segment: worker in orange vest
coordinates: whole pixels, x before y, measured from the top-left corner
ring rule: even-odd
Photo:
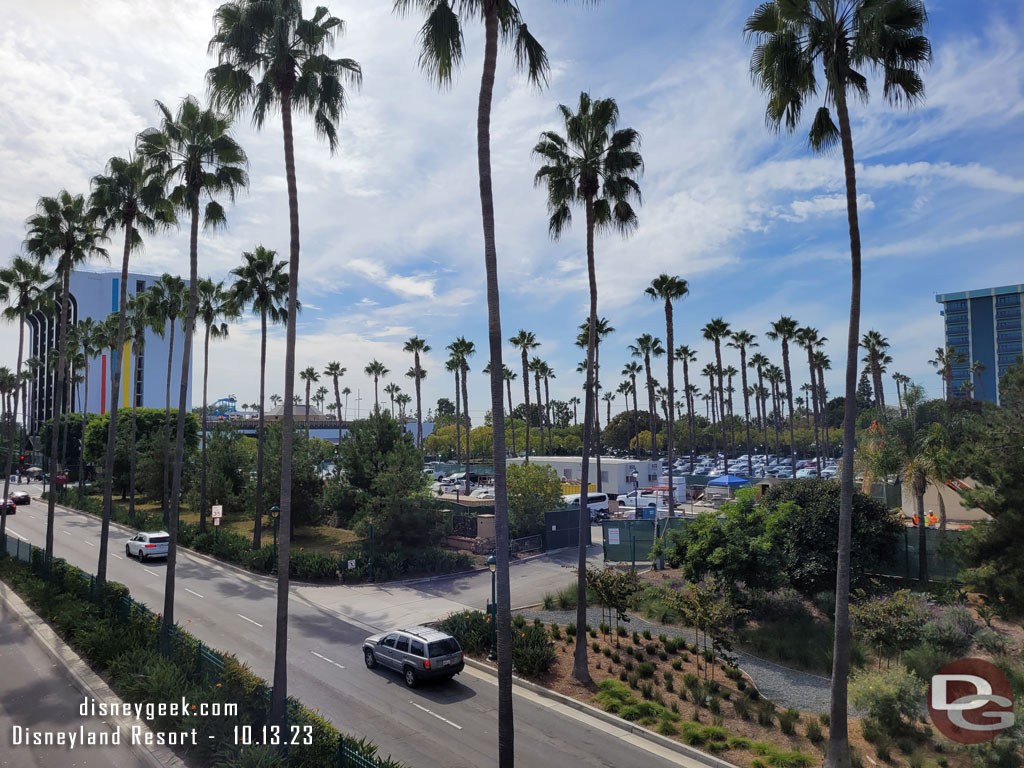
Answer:
[[[917,514],[914,514],[912,520],[915,527],[919,525],[919,519]]]
[[[937,522],[937,517],[933,514],[935,513],[931,513],[928,517],[928,524],[933,527],[936,526]]]

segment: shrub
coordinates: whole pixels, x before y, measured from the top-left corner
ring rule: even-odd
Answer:
[[[638,664],[637,670],[640,676],[645,679],[653,677],[655,670],[655,665],[650,662],[642,662]]]
[[[440,622],[439,627],[442,631],[452,635],[457,640],[464,651],[470,654],[479,654],[490,650],[490,625],[487,614],[477,611],[464,611],[450,615]]]
[[[671,664],[672,668],[678,671],[682,669],[683,664],[683,660],[679,658],[672,660]]]
[[[569,623],[566,627],[565,631],[568,636],[574,637],[576,634],[576,625],[573,623]]]
[[[972,639],[978,631],[979,626],[970,610],[964,605],[953,605],[945,609],[935,618],[927,622],[922,629],[921,636],[923,643],[941,650],[957,658],[964,656],[968,651],[972,643]]]
[[[512,661],[513,667],[517,673],[527,676],[538,676],[546,674],[557,659],[553,644],[543,627],[531,626],[519,631],[513,629],[512,638]]]
[[[758,724],[764,727],[773,727],[776,713],[774,703],[767,699],[763,699],[757,707],[756,717]]]
[[[807,723],[806,728],[806,735],[809,741],[816,744],[821,742],[823,739],[823,733],[821,727],[816,719],[810,718]]]
[[[562,635],[560,629],[556,623],[552,623],[549,630],[552,640],[562,640]]]
[[[899,662],[884,670],[858,670],[851,676],[850,691],[851,700],[858,706],[866,710],[870,718],[874,719],[888,735],[896,735],[905,732],[907,725],[915,720],[925,696],[926,684]]]
[[[619,671],[618,677],[620,681],[624,682],[628,679],[627,670],[623,669]]]
[[[672,692],[674,689],[674,677],[672,673],[666,670],[663,675],[665,684],[665,687],[668,692]]]
[[[819,715],[819,719],[822,725],[829,728],[830,722],[830,713],[822,713]]]
[[[594,653],[599,653],[601,648],[600,644],[595,641],[591,643],[591,648]]]
[[[639,676],[638,672],[634,671],[629,673],[628,678],[628,683],[630,687],[635,690],[639,687],[640,676]]]
[[[599,630],[602,635],[606,635],[610,633],[610,628],[608,624],[602,621],[599,625]]]
[[[653,683],[649,682],[641,682],[640,685],[641,694],[646,701],[652,699],[653,687]]]
[[[639,635],[635,630],[632,635],[632,641],[635,645],[639,645],[640,643],[640,637]]]
[[[618,624],[616,631],[618,637],[626,637],[628,634],[628,632],[624,626]]]
[[[527,621],[526,621],[525,617],[520,614],[516,614],[512,619],[512,623],[514,627],[521,629],[526,626]]]
[[[636,702],[630,692],[629,688],[620,682],[612,680],[603,680],[598,685],[598,692],[595,696],[595,700],[600,707],[606,711],[617,715],[622,707]]]
[[[644,629],[642,635],[643,633],[643,637],[647,640],[651,640],[652,638],[652,634],[650,630],[648,629]]]
[[[602,652],[605,657],[611,658],[612,656],[612,652],[610,648],[606,647],[604,647],[603,649],[602,647]]]
[[[974,636],[974,640],[978,647],[987,652],[994,655],[1002,654],[1007,652],[1009,648],[1009,642],[1005,635],[991,629],[983,629]]]
[[[620,654],[616,651],[611,653],[611,658],[613,662],[613,663],[618,664],[620,663]]]
[[[634,665],[632,661],[628,660],[626,660],[623,665],[626,670],[627,671],[631,671],[634,669]]]
[[[662,650],[658,654],[660,660],[663,661],[667,661],[668,659],[668,654],[666,651]]]
[[[667,639],[662,642],[663,646],[666,653],[675,653],[677,646],[676,641],[672,639]]]
[[[706,700],[709,711],[715,716],[717,717],[721,715],[721,707],[720,698],[712,696]]]
[[[663,644],[664,644],[668,638],[666,637],[668,636],[663,633],[658,635],[658,640]]]
[[[665,736],[674,736],[678,734],[679,730],[670,718],[664,717],[660,720],[657,730],[658,733]]]
[[[795,726],[800,718],[800,714],[798,710],[794,708],[790,708],[778,715],[778,719],[780,730],[787,735],[793,735],[795,732]]]
[[[726,677],[732,680],[736,681],[742,679],[742,672],[736,667],[726,665],[723,670]]]
[[[645,650],[648,655],[654,655],[658,653],[658,647],[656,643],[651,643],[646,645]]]
[[[943,667],[955,660],[954,656],[942,649],[925,643],[921,643],[904,652],[901,656],[901,660],[907,668],[923,680],[928,680]]]
[[[588,634],[589,632],[590,637],[595,639],[598,637],[598,633],[596,630],[592,629],[588,629]]]

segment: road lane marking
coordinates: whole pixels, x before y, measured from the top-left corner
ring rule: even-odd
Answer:
[[[83,540],[86,545],[93,547],[96,546],[92,543],[86,540]]]
[[[150,574],[154,576],[159,578],[160,574],[147,568],[144,568],[145,571]]]
[[[66,536],[67,535],[71,536],[72,534],[66,530],[62,530],[62,534],[63,532]]]
[[[459,730],[462,730],[462,727],[455,723],[430,710],[411,700],[410,700],[409,704],[412,704],[419,709],[434,717]]]
[[[15,532],[8,526],[6,528],[6,532],[11,535],[15,536],[17,538],[22,541],[29,541],[19,534]]]
[[[241,614],[237,614],[238,616],[246,621],[251,623],[261,628],[263,627],[263,625]]]
[[[123,557],[113,553],[110,553],[112,556],[120,560],[123,560]]]
[[[204,597],[200,594],[188,588],[185,588],[185,592],[186,591],[200,598]]]
[[[31,517],[33,519],[37,519],[36,516],[30,514],[29,517]]]
[[[344,666],[320,654],[315,651],[310,651],[313,655],[338,667],[341,669],[345,669]]]

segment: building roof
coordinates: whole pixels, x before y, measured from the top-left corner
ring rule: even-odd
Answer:
[[[313,404],[308,405],[308,417],[311,419],[320,419],[327,420],[328,418],[317,409]],[[307,406],[303,403],[293,405],[293,416],[300,417],[306,418],[307,414],[306,410]],[[284,409],[284,405],[282,404],[267,412],[265,416],[278,416],[283,417]]]
[[[936,294],[936,299],[937,303],[945,303],[951,301],[986,297],[1017,293],[1024,293],[1024,284],[1018,284],[996,287],[941,294]]]

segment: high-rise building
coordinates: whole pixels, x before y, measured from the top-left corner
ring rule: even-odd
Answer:
[[[171,339],[171,328],[169,322],[161,335],[151,328],[146,331],[144,343],[140,349],[132,350],[129,328],[123,350],[100,349],[88,360],[84,370],[74,371],[84,379],[70,389],[70,412],[106,413],[111,407],[131,407],[133,400],[137,407],[164,408],[166,401],[168,362]],[[30,432],[37,434],[42,424],[53,416],[55,377],[54,365],[57,355],[56,314],[38,312],[29,317],[30,335],[28,353],[42,363],[35,368],[29,390],[28,418]],[[99,324],[119,308],[120,288],[120,272],[94,272],[74,271],[70,277],[69,321],[73,325],[87,318]],[[177,409],[183,351],[184,312],[175,324],[173,357],[170,364],[172,409]],[[158,280],[158,276],[130,273],[127,291],[129,297],[142,292]],[[114,365],[121,365],[120,392],[113,392]],[[191,375],[186,406],[191,409]],[[86,378],[88,383],[86,403]]]
[[[946,347],[950,347],[963,359],[952,368],[952,394],[955,398],[968,396],[963,384],[972,382],[974,399],[999,403],[998,381],[1024,352],[1022,344],[1022,299],[1024,284],[936,295],[936,301],[943,305]],[[978,361],[982,366],[972,375],[972,365]]]

